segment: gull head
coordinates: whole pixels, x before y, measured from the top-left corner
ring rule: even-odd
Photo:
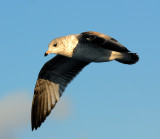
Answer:
[[[57,38],[53,40],[49,43],[48,49],[45,54],[45,56],[46,56],[51,53],[63,55],[68,57],[72,57],[73,49],[77,46],[78,42],[77,35],[73,35],[75,34],[66,36],[58,38]]]
[[[58,54],[60,54],[64,51],[65,47],[65,40],[62,36],[61,38],[57,38],[51,41],[48,46],[48,49],[44,55],[46,56],[51,53]]]

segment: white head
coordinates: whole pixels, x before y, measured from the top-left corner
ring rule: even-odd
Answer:
[[[58,54],[65,49],[64,37],[63,39],[63,37],[61,38],[57,38],[51,41],[48,46],[48,50],[46,51],[45,56],[46,56],[51,53]]]
[[[73,51],[73,50],[76,46],[78,42],[77,37],[76,39],[75,35],[68,35],[68,36],[57,38],[53,40],[49,43],[48,49],[45,54],[45,56],[46,56],[51,53],[65,55],[65,56],[69,56],[70,57]]]

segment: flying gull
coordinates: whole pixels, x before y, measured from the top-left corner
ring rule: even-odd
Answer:
[[[51,41],[49,45],[48,51],[46,51],[45,56],[51,53],[58,54],[46,63],[45,63],[40,72],[35,86],[33,100],[32,105],[31,116],[32,130],[36,129],[41,126],[41,125],[59,100],[65,89],[70,81],[87,65],[92,62],[105,62],[115,60],[121,63],[126,64],[134,64],[140,59],[136,53],[132,53],[125,47],[113,38],[104,34],[96,32],[91,31],[87,32],[84,32],[80,34],[75,34],[57,38]]]

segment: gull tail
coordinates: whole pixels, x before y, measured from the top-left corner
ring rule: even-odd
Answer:
[[[124,64],[135,64],[137,61],[138,63],[139,57],[136,53],[121,53],[122,57],[118,59],[115,60],[117,61]]]

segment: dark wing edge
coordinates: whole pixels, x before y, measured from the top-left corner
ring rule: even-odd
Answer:
[[[64,91],[68,84],[84,67],[90,63],[76,60],[66,57],[60,55],[56,55],[56,56],[47,62],[42,68],[40,72],[35,86],[33,100],[32,102],[31,119],[32,130],[36,129],[41,126],[41,124],[45,121],[46,117],[50,114],[52,109],[54,108],[60,97]]]
[[[111,37],[101,33],[89,31],[90,32],[85,32],[81,33],[83,39],[84,39],[89,42],[97,45],[103,48],[114,51],[121,52],[130,52],[128,49],[121,44],[115,39]]]

